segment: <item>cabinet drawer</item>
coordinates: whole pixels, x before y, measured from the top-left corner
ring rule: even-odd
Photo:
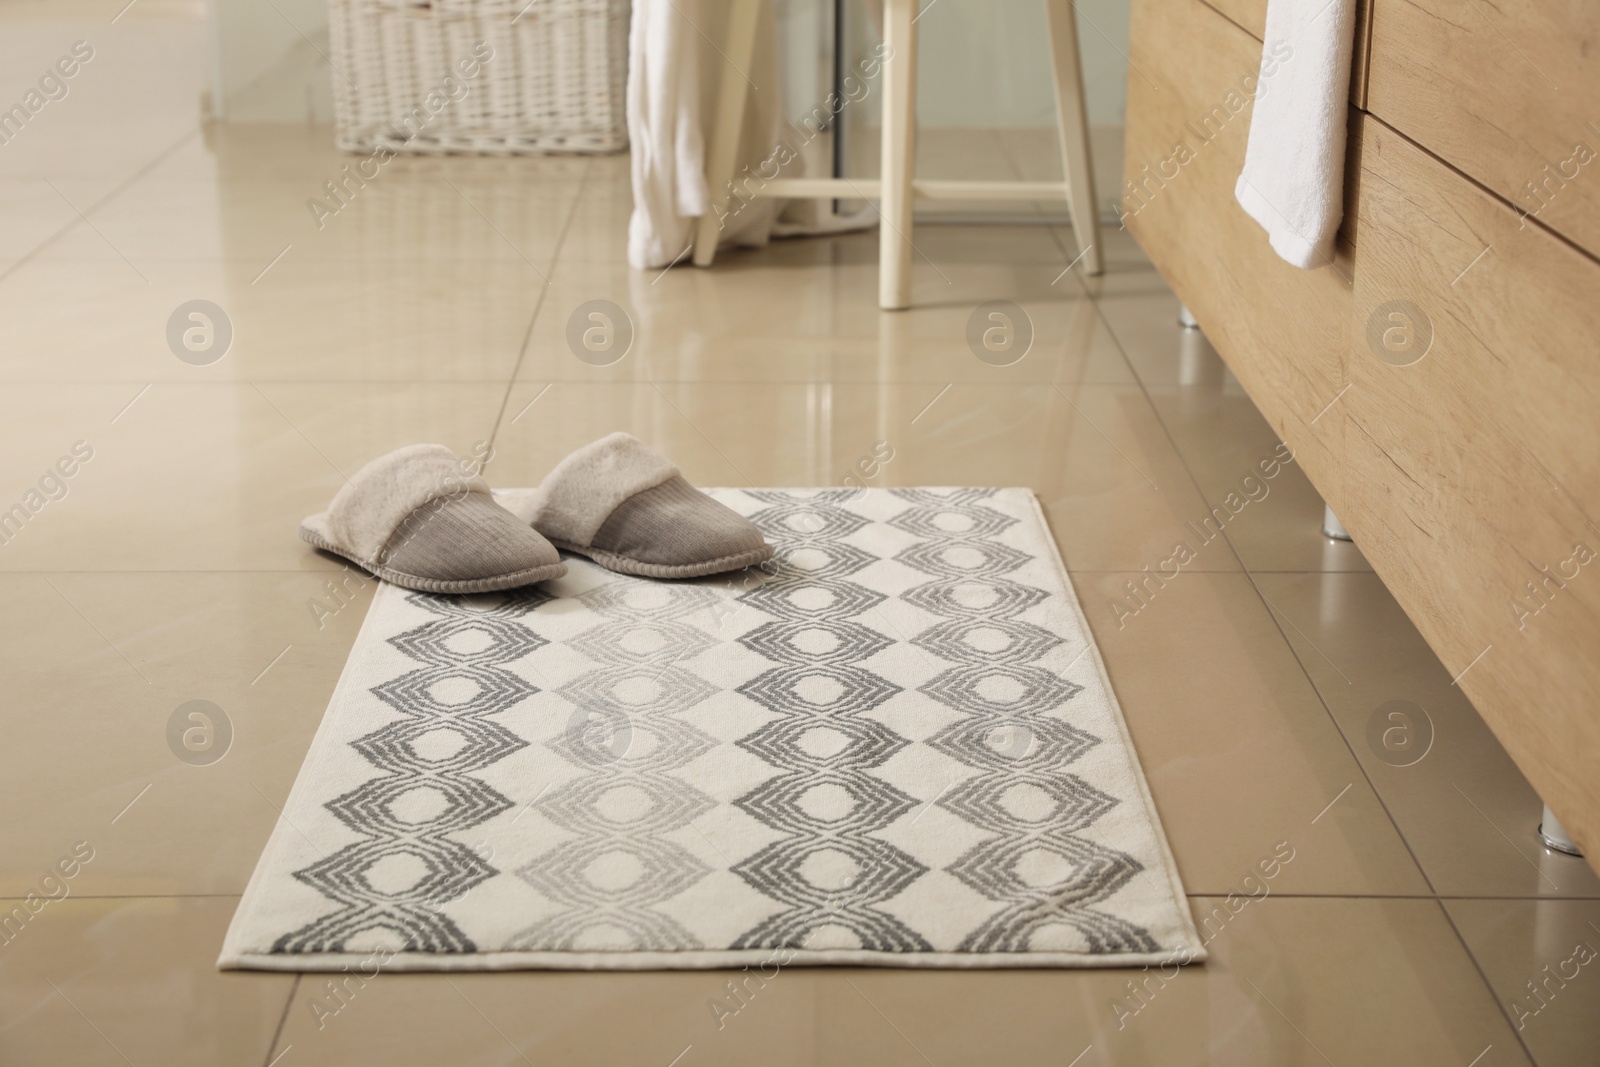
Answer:
[[[1588,0],[1503,0],[1493,5],[1442,0],[1374,0],[1366,105],[1374,115],[1592,253],[1600,254],[1600,127],[1600,61],[1593,56],[1600,43],[1600,5]]]
[[[1369,118],[1361,127],[1360,243],[1355,252],[1348,391],[1338,410],[1345,423],[1342,477],[1330,501],[1369,559],[1452,674],[1464,671],[1459,683],[1529,779],[1589,850],[1600,848],[1600,782],[1593,773],[1592,757],[1600,745],[1600,580],[1600,461],[1600,265],[1537,226],[1525,226],[1514,211],[1380,122]]]
[[[1125,221],[1169,284],[1198,318],[1210,339],[1278,433],[1293,445],[1310,476],[1317,481],[1337,419],[1316,420],[1343,385],[1343,364],[1352,296],[1343,265],[1310,272],[1289,266],[1274,254],[1263,231],[1234,200],[1233,190],[1243,162],[1253,98],[1248,91],[1259,64],[1261,44],[1200,0],[1135,0],[1132,12],[1132,55],[1122,199]]]
[[[1366,108],[1366,69],[1367,53],[1370,40],[1370,17],[1373,0],[1356,0],[1357,8],[1351,71],[1351,87],[1350,102],[1358,108]],[[1265,41],[1267,0],[1205,0],[1211,7],[1244,29],[1259,41]]]

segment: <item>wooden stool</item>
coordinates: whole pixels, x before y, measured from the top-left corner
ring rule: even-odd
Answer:
[[[881,215],[879,299],[881,309],[903,309],[909,306],[913,198],[952,200],[1066,200],[1086,273],[1097,276],[1102,270],[1090,150],[1073,0],[1045,0],[1052,55],[1056,104],[1065,182],[919,180],[914,177],[917,0],[884,0],[884,41],[889,50],[882,71],[882,178],[876,181],[827,178],[779,178],[766,181],[750,194],[770,198],[850,199],[877,196]],[[699,219],[692,258],[697,266],[711,266],[716,253],[721,221],[730,201],[749,85],[743,73],[752,62],[762,0],[733,0],[716,116],[707,155],[707,175],[713,209]]]

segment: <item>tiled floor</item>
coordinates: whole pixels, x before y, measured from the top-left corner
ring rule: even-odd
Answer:
[[[0,155],[0,511],[22,498],[46,468],[83,441],[94,451],[68,484],[0,548],[0,896],[7,912],[32,893],[62,895],[53,870],[80,849],[68,896],[43,905],[0,943],[0,1064],[1441,1064],[1600,1062],[1600,882],[1582,862],[1543,850],[1533,835],[1540,803],[1360,556],[1319,535],[1320,500],[1296,467],[1286,467],[1186,568],[1138,601],[1128,594],[1278,444],[1243,392],[1199,336],[1175,327],[1176,301],[1123,234],[1108,235],[1111,273],[1091,282],[1063,269],[1077,254],[1071,233],[1042,228],[922,227],[913,311],[885,315],[874,307],[875,239],[869,234],[727,254],[713,271],[629,272],[620,260],[628,206],[624,159],[397,160],[319,231],[304,204],[345,161],[322,127],[198,127],[204,32],[188,4],[14,4],[0,27],[0,105],[78,38],[98,51],[64,100],[52,101]],[[322,507],[348,471],[398,444],[493,442],[489,478],[503,486],[537,481],[561,454],[607,431],[626,428],[668,451],[701,484],[837,485],[880,441],[894,450],[878,483],[1031,485],[1042,498],[1107,661],[1198,916],[1215,931],[1211,962],[1178,973],[786,971],[719,1028],[708,1007],[726,977],[717,973],[380,976],[324,1020],[310,1008],[327,977],[216,972],[221,933],[284,800],[374,587],[307,549],[292,533],[300,516]],[[1027,309],[1033,349],[1013,366],[980,361],[965,341],[978,304],[1010,299]],[[168,316],[185,300],[220,305],[234,329],[226,356],[205,366],[176,359],[167,339]],[[567,347],[568,318],[580,303],[607,299],[627,310],[634,339],[625,356],[603,367]],[[186,700],[223,708],[233,736],[225,759],[197,767],[168,746],[168,717]],[[1295,850],[1267,899],[1229,906],[1255,863],[1285,841]],[[1408,755],[1375,741],[1399,710],[1415,734]]]

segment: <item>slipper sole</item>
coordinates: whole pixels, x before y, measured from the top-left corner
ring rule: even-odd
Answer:
[[[748,551],[697,563],[677,565],[655,564],[643,562],[602,550],[579,546],[552,538],[550,542],[558,548],[590,559],[608,570],[634,576],[668,580],[701,577],[754,566],[771,559],[774,553],[770,544]]]
[[[564,576],[568,569],[563,562],[492,577],[466,580],[447,580],[427,578],[395,570],[370,561],[361,560],[302,524],[299,528],[299,534],[303,540],[319,549],[346,559],[379,578],[402,587],[424,592],[444,594],[468,594],[501,591]]]

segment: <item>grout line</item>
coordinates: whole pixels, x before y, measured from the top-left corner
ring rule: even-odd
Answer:
[[[1453,916],[1442,900],[1438,900],[1436,904],[1454,933],[1504,1022],[1521,1048],[1530,1064],[1537,1064],[1538,1062],[1524,1040],[1522,1034],[1511,1017],[1506,1006],[1490,981],[1485,969]],[[1481,1053],[1477,1059],[1483,1058]]]
[[[1229,528],[1225,527],[1221,532],[1248,582],[1267,611],[1269,617],[1324,712],[1336,735],[1344,742],[1347,752],[1366,782],[1412,861],[1414,867],[1432,895],[1437,895],[1437,889],[1417,856],[1416,852],[1365,765],[1356,753],[1353,743],[1339,723],[1321,689],[1312,677],[1305,662],[1285,631],[1278,615],[1271,607],[1253,573],[1245,563],[1232,539]],[[1159,407],[1154,404],[1143,378],[1135,370],[1134,375],[1179,461],[1203,501],[1210,503],[1210,499],[1199,482],[1178,444]],[[1098,315],[1121,352],[1122,343],[1100,309],[1098,300],[1093,300]]]
[[[46,981],[58,996],[70,1006],[83,1020],[94,1031],[128,1064],[133,1067],[133,1063],[121,1049],[78,1007],[54,981],[46,977]]]
[[[512,368],[502,401],[489,435],[490,449],[490,458],[485,467],[493,461],[494,450],[511,396],[517,386],[520,372],[530,346],[535,325],[544,308],[553,285],[553,277],[560,269],[560,255],[583,198],[583,191],[594,162],[592,158],[587,163],[579,180],[580,190],[574,198],[549,259],[550,276],[545,279],[526,329],[522,344]]]
[[[1318,1055],[1332,1067],[1333,1062],[1282,1010],[1277,1007],[1255,983],[1246,976],[1241,975],[1245,981],[1279,1016],[1283,1018]]]
[[[272,1054],[281,1036],[303,975],[296,972],[276,1027],[270,1040],[265,1056],[270,1058],[265,1060],[265,1067],[273,1067],[293,1046],[289,1045],[274,1058]]]
[[[1347,750],[1361,772],[1394,831],[1410,857],[1415,869],[1428,888],[1428,894],[1444,914],[1468,958],[1477,972],[1483,987],[1510,1029],[1530,1062],[1536,1061],[1512,1023],[1505,1008],[1472,948],[1443,903],[1444,899],[1481,899],[1477,898],[1447,898],[1441,895],[1381,791],[1374,784],[1365,764],[1356,755],[1353,744],[1341,726],[1323,694],[1273,612],[1268,608],[1275,626],[1338,735],[1345,743]],[[1144,394],[1184,468],[1203,500],[1209,500],[1189,466],[1160,410],[1151,399],[1144,379],[1133,366],[1100,306],[1100,300],[1089,294],[1097,314],[1133,372],[1135,380]],[[1224,527],[1222,534],[1239,563],[1246,578],[1260,597],[1261,592],[1254,573],[1245,564],[1234,545],[1228,529]],[[1480,898],[1485,899],[1524,899],[1520,898]],[[1326,572],[1304,572],[1311,575]]]
[[[1473,808],[1506,842],[1529,866],[1553,889],[1559,892],[1560,888],[1546,873],[1535,864],[1492,818],[1462,790],[1458,784],[1452,782],[1453,787]]]
[[[143,178],[191,139],[200,136],[201,130],[195,129],[183,135],[122,182],[82,210],[81,215],[86,216],[120,195]],[[31,262],[40,252],[76,227],[79,220],[74,219],[44,239],[0,273],[1,282],[25,264]]]

